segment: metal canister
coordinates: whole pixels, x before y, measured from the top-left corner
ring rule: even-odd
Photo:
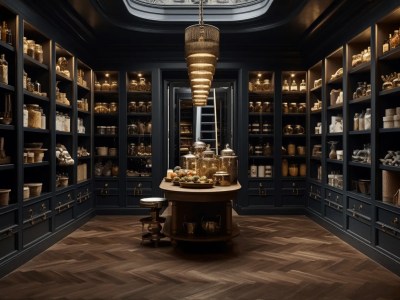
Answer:
[[[226,144],[226,145],[225,149],[221,150],[221,155],[219,158],[220,164],[219,162],[220,170],[221,171],[225,171],[230,175],[230,179],[232,185],[237,183],[238,171],[238,161],[237,157],[232,149],[229,148],[229,144]]]

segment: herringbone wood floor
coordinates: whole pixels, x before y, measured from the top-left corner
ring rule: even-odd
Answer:
[[[141,227],[136,216],[97,216],[67,237],[7,276],[0,280],[0,299],[172,299],[308,299],[333,299],[337,300],[352,299],[400,299],[400,278],[393,274],[340,240],[304,216],[238,216],[234,218],[241,230],[240,236],[234,239],[231,247],[215,244],[180,245],[175,249],[166,241],[157,248],[140,244]]]

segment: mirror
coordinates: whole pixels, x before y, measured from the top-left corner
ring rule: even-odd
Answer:
[[[226,144],[233,145],[233,100],[234,96],[233,91],[234,86],[232,82],[215,82],[209,95],[207,106],[201,107],[194,107],[192,104],[190,88],[187,83],[171,83],[169,86],[169,104],[168,115],[170,130],[169,129],[168,166],[170,168],[179,165],[180,157],[189,153],[192,149],[193,142],[199,140],[210,145],[212,150],[217,150],[219,155],[221,150]]]

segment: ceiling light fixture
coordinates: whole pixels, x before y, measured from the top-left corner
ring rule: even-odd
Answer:
[[[205,106],[207,103],[208,94],[209,94],[216,66],[217,61],[219,57],[219,45],[220,33],[217,27],[210,25],[204,24],[203,19],[203,0],[199,0],[199,24],[189,26],[185,30],[185,57],[187,64],[189,77],[192,93],[193,106]]]

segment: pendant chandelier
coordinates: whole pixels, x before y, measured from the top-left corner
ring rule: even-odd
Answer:
[[[219,29],[215,26],[204,24],[203,19],[203,0],[199,0],[199,24],[189,26],[185,30],[185,58],[187,63],[188,71],[192,94],[193,106],[204,106],[207,104],[207,100],[210,90],[219,54]]]

